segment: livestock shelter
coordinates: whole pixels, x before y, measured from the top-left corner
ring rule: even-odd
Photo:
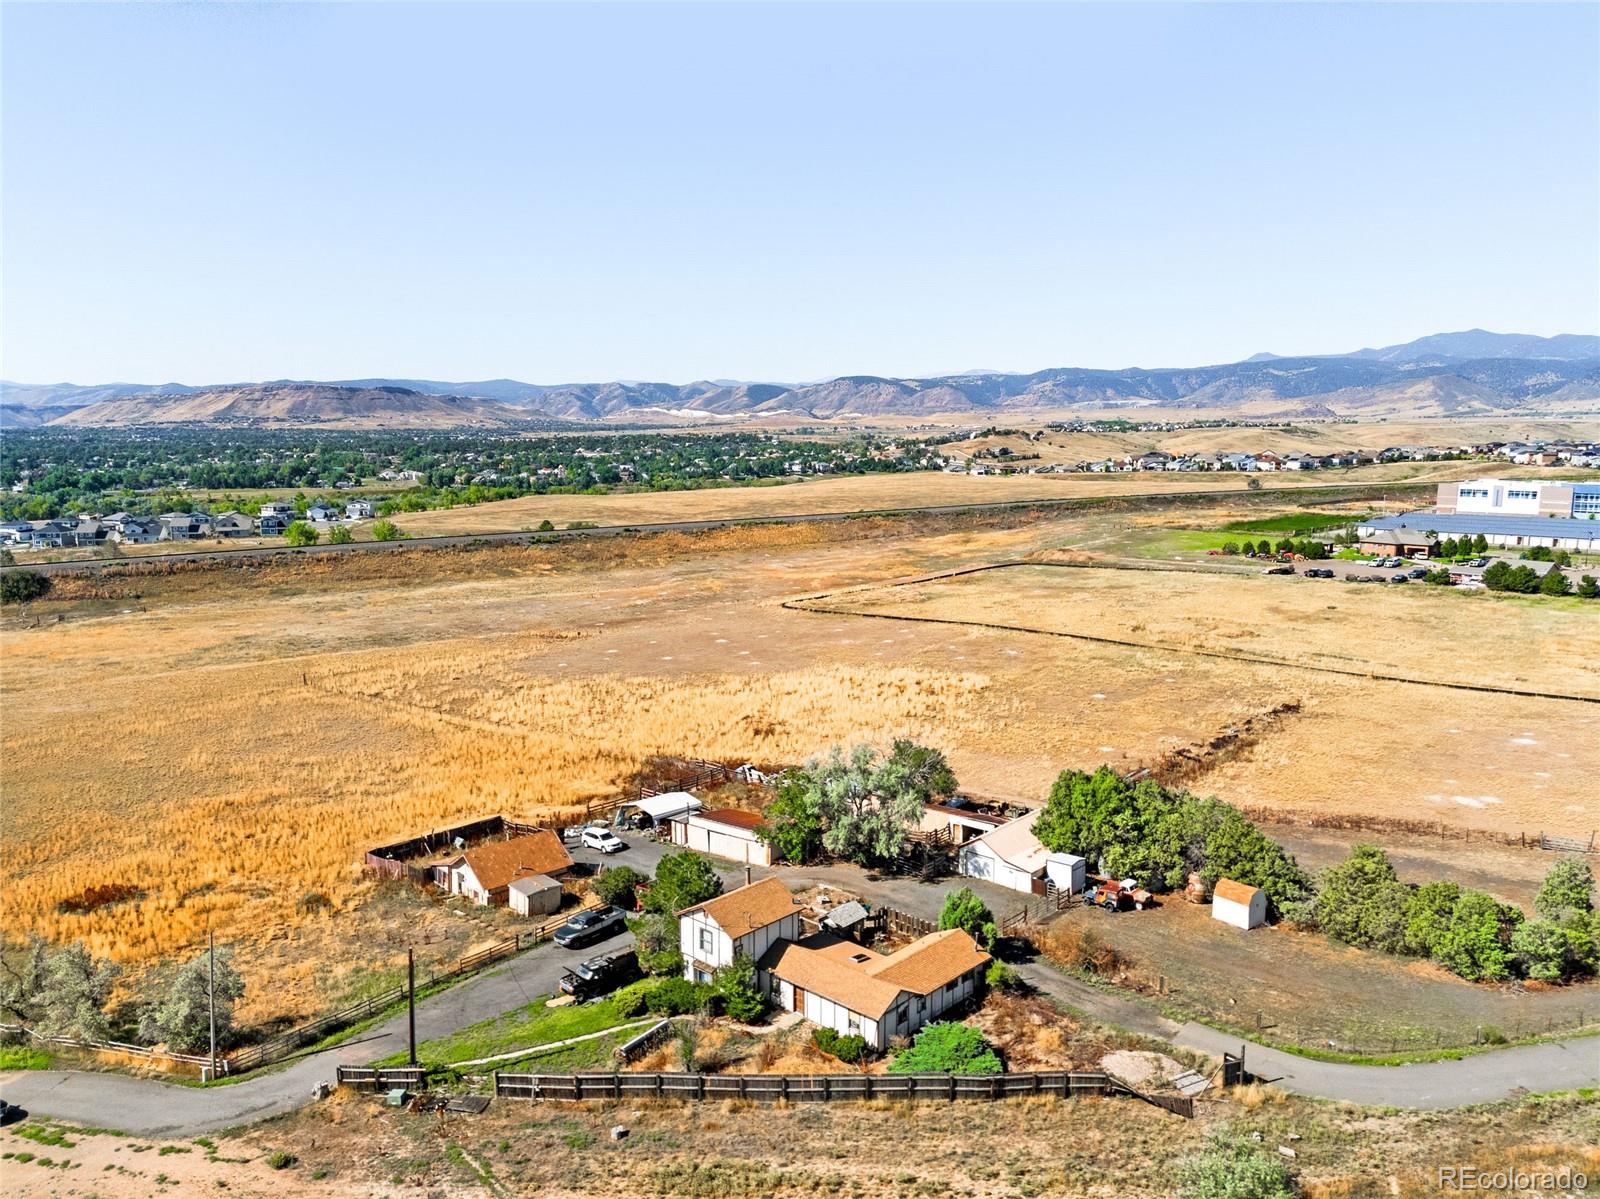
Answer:
[[[686,814],[672,818],[670,826],[672,843],[697,851],[748,865],[772,866],[773,850],[755,832],[761,823],[761,815],[736,809],[716,809]]]
[[[1262,890],[1228,879],[1219,879],[1213,891],[1212,909],[1213,918],[1241,929],[1248,930],[1266,924],[1267,898]]]

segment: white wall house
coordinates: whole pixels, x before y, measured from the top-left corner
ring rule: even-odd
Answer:
[[[779,944],[761,962],[764,983],[777,1006],[844,1035],[860,1035],[876,1052],[886,1050],[894,1038],[908,1036],[979,994],[990,958],[965,931],[957,929],[932,933],[889,955],[880,955],[853,942],[836,940],[824,934],[797,944]]]
[[[1228,879],[1219,879],[1213,891],[1212,908],[1213,918],[1241,929],[1248,930],[1266,924],[1267,898],[1262,890]]]
[[[961,875],[987,881],[1025,894],[1044,894],[1052,882],[1060,889],[1075,893],[1083,889],[1086,873],[1084,858],[1048,851],[1034,835],[1033,828],[1040,811],[1035,810],[962,845],[958,852],[958,868]]]
[[[732,809],[717,809],[696,813],[687,813],[673,819],[670,826],[673,843],[699,852],[745,864],[767,866],[773,865],[772,848],[760,839],[755,830],[762,821],[758,814]]]
[[[800,936],[799,912],[785,884],[775,878],[746,886],[680,912],[680,951],[684,961],[684,976],[692,981],[709,982],[716,969],[729,965],[741,954],[758,961],[777,940],[796,941]]]

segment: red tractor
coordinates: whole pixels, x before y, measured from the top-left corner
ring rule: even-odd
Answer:
[[[1149,891],[1138,887],[1135,879],[1114,880],[1096,878],[1094,887],[1086,894],[1085,901],[1089,905],[1103,908],[1109,912],[1116,912],[1129,909],[1142,910],[1151,905],[1153,897]]]

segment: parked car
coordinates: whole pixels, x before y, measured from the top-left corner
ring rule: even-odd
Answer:
[[[1391,582],[1401,584],[1410,582],[1410,577],[1404,573],[1397,573],[1391,577]]]
[[[1403,565],[1404,559],[1392,556],[1384,559],[1381,565],[1386,569],[1392,569]]]
[[[553,937],[556,944],[566,948],[581,948],[598,941],[604,940],[623,931],[626,927],[624,914],[617,908],[608,906],[585,911],[578,914],[557,930]]]
[[[1469,560],[1464,564],[1470,567],[1478,568],[1487,567],[1489,559],[1481,557],[1475,557]]]
[[[634,950],[627,950],[585,961],[565,973],[558,984],[559,991],[582,1001],[608,994],[618,988],[639,978],[641,973]]]
[[[1099,907],[1114,913],[1131,907],[1136,910],[1142,910],[1151,904],[1153,898],[1150,892],[1138,886],[1136,880],[1130,878],[1121,880],[1105,879],[1096,881],[1096,885],[1087,892],[1084,902],[1090,906]]]
[[[620,852],[626,848],[626,844],[611,830],[602,826],[591,825],[584,828],[581,835],[581,843],[583,847],[607,854]]]
[[[1329,568],[1309,568],[1303,573],[1308,577],[1322,578],[1331,579],[1335,577],[1335,572]]]
[[[1414,568],[1406,573],[1410,579],[1422,579],[1430,572],[1425,568]]]
[[[1265,568],[1262,573],[1266,575],[1293,575],[1296,569],[1291,565],[1281,565]]]

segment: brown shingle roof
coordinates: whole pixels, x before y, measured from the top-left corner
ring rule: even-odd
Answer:
[[[700,812],[695,814],[701,819],[738,827],[748,830],[754,830],[763,822],[760,814],[732,808],[724,808]]]
[[[1223,878],[1218,880],[1213,890],[1213,897],[1225,899],[1248,906],[1259,889],[1230,879]]]
[[[917,994],[929,994],[974,969],[986,965],[991,959],[963,929],[949,929],[928,934],[886,957],[880,958],[864,967],[868,973]]]
[[[491,842],[467,851],[461,855],[485,890],[492,892],[508,886],[514,879],[531,875],[558,873],[571,868],[573,861],[558,836],[550,830],[540,830],[531,834],[503,841]]]
[[[737,938],[773,923],[794,912],[795,904],[786,886],[777,877],[745,886],[706,902],[683,910],[680,916],[696,911],[704,912],[732,937]]]
[[[820,935],[799,943],[778,941],[762,959],[762,967],[781,979],[834,1002],[864,1017],[877,1019],[890,1009],[903,991],[925,996],[992,960],[965,931],[957,929],[932,933],[887,956],[873,954],[854,943]]]

